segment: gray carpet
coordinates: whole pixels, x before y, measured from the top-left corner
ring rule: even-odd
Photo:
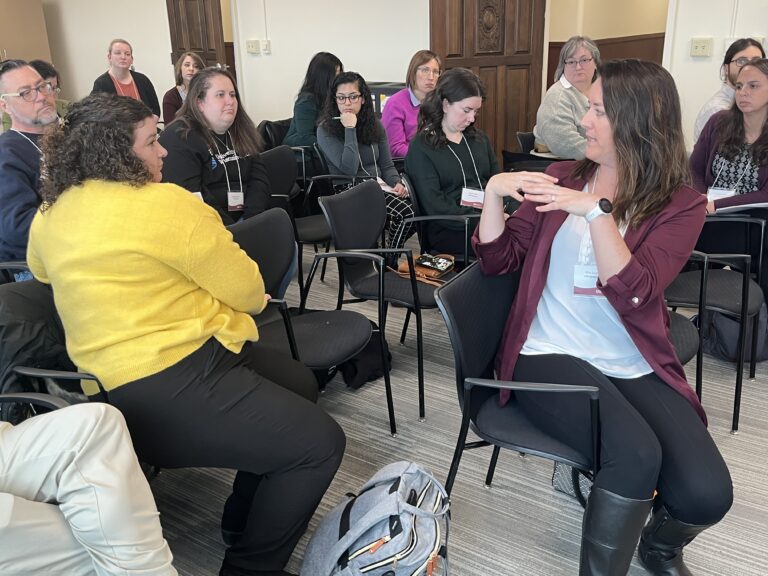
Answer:
[[[576,501],[551,489],[552,462],[502,451],[492,489],[483,486],[491,449],[465,452],[452,496],[452,521],[450,539],[451,574],[463,576],[500,576],[512,575],[569,576],[577,574],[582,510]],[[453,374],[453,359],[444,324],[437,310],[425,312],[425,360],[427,421],[418,422],[415,326],[413,322],[404,346],[397,343],[405,312],[401,309],[390,309],[387,334],[393,356],[392,380],[399,437],[389,436],[383,380],[368,384],[358,391],[347,390],[340,376],[329,384],[319,403],[339,422],[347,434],[347,450],[338,473],[287,568],[298,572],[306,543],[321,515],[332,507],[347,491],[354,491],[380,467],[399,458],[420,462],[444,481],[452,457],[460,420]],[[721,524],[707,531],[686,549],[686,562],[697,576],[756,576],[768,573],[768,395],[768,362],[758,366],[757,379],[744,381],[740,431],[736,436],[729,434],[735,377],[733,365],[705,356],[703,402],[709,416],[710,431],[730,467],[735,490],[735,504]],[[234,473],[227,470],[184,469],[163,471],[152,483],[165,533],[175,557],[175,563],[181,575],[205,576],[216,575],[225,549],[219,535],[219,517]],[[330,266],[325,284],[315,283],[310,307],[335,307],[336,275]],[[349,306],[375,319],[375,305],[368,303]],[[291,303],[298,303],[295,281],[286,297]],[[629,575],[646,574],[635,559]],[[695,360],[686,367],[691,383],[694,378]],[[305,270],[309,270],[311,250],[305,251]]]

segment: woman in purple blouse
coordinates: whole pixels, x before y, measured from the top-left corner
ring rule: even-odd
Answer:
[[[426,95],[433,91],[442,71],[442,64],[438,55],[429,50],[420,50],[412,57],[408,69],[406,81],[407,87],[397,92],[386,101],[381,119],[389,140],[391,155],[394,159],[405,157],[408,151],[408,145],[415,135],[417,128],[420,106]]]

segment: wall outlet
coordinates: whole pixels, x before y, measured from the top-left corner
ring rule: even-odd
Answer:
[[[691,40],[690,56],[695,57],[708,57],[712,56],[713,40],[711,37],[693,37]]]
[[[260,45],[260,41],[257,39],[250,39],[246,41],[246,49],[247,53],[252,54],[261,54]]]
[[[262,41],[262,53],[265,54],[271,54],[271,42],[269,39],[265,39],[263,40]]]

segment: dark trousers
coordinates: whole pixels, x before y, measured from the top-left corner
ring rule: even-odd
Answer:
[[[689,402],[653,373],[634,379],[609,378],[581,359],[566,355],[548,354],[532,356],[520,356],[513,377],[516,381],[544,382],[598,386],[600,395],[601,453],[601,468],[595,481],[596,486],[628,498],[643,500],[651,498],[654,490],[658,490],[658,499],[675,519],[695,525],[710,525],[720,520],[731,507],[733,494],[729,471],[705,426]],[[532,421],[558,439],[585,454],[591,454],[591,440],[588,399],[518,392],[516,397]]]
[[[231,353],[212,338],[198,350],[175,365],[157,374],[121,386],[109,393],[110,402],[124,413],[138,456],[149,463],[163,467],[216,467],[238,469],[233,495],[250,502],[244,533],[238,541],[226,551],[225,560],[227,564],[255,572],[278,571],[284,567],[340,464],[345,446],[345,436],[338,424],[316,405],[317,385],[312,372],[292,358],[246,344],[240,354]]]

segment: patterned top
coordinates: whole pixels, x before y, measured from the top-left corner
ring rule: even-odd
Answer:
[[[718,151],[715,155],[711,168],[714,179],[713,187],[735,190],[736,194],[744,194],[752,192],[759,188],[758,181],[758,166],[752,160],[751,145],[745,144],[734,160],[728,160]]]

